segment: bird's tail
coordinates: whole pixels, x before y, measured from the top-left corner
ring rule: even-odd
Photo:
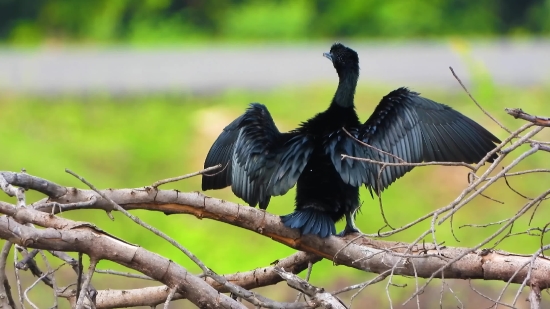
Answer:
[[[315,234],[322,238],[325,238],[336,233],[335,223],[329,214],[320,210],[312,209],[304,209],[300,210],[297,210],[290,214],[280,217],[285,226],[300,229],[301,235],[310,234]]]

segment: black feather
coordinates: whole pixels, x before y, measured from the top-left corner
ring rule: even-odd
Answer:
[[[408,166],[388,166],[381,173],[381,166],[373,163],[348,159],[342,160],[342,154],[391,163],[400,163],[400,159],[410,163],[417,163],[425,161],[444,161],[474,163],[479,161],[499,143],[499,139],[475,122],[449,107],[422,97],[406,88],[400,88],[391,92],[383,98],[367,121],[361,124],[354,108],[354,95],[359,73],[359,60],[356,52],[340,44],[334,44],[330,52],[325,54],[333,63],[339,77],[339,83],[331,104],[328,109],[303,123],[296,129],[287,133],[280,133],[266,107],[257,103],[251,104],[244,114],[227,126],[212,146],[205,161],[205,167],[222,164],[225,169],[213,175],[203,175],[202,190],[223,188],[231,185],[233,192],[252,206],[258,205],[264,209],[268,206],[271,196],[282,195],[297,184],[297,190],[294,213],[281,217],[287,227],[300,229],[303,234],[315,234],[323,238],[336,233],[335,222],[346,216],[346,227],[343,234],[356,231],[353,220],[359,205],[359,187],[364,184],[371,192],[378,194],[414,167]],[[357,139],[376,148],[365,147]],[[490,163],[496,158],[496,154],[489,159]]]

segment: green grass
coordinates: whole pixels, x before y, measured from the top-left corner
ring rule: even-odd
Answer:
[[[68,186],[85,187],[78,180],[63,171],[68,167],[100,188],[124,188],[148,185],[159,179],[185,174],[201,169],[205,155],[222,128],[241,113],[249,102],[259,101],[267,105],[280,130],[293,129],[302,121],[325,109],[334,91],[334,85],[314,85],[306,88],[285,88],[264,92],[231,91],[210,96],[158,95],[138,97],[112,97],[100,94],[84,97],[69,95],[64,97],[44,98],[22,95],[0,95],[0,170],[18,171],[24,168],[31,174]],[[276,260],[291,254],[295,251],[259,235],[217,222],[187,216],[135,211],[141,219],[173,237],[220,274],[240,272],[267,265]],[[393,226],[401,226],[424,214],[449,203],[466,185],[467,169],[457,167],[426,167],[416,169],[395,183],[383,195],[385,215]],[[463,223],[483,224],[512,216],[526,200],[513,193],[501,182],[487,191],[487,195],[505,202],[501,204],[479,197],[459,212],[454,219],[455,233],[460,242],[453,239],[448,222],[437,229],[438,240],[449,246],[474,246],[499,227],[457,229]],[[76,220],[88,221],[119,237],[165,256],[195,272],[199,269],[175,248],[117,213],[113,222],[101,211],[65,212],[62,216]],[[550,91],[542,88],[520,89],[498,88],[485,84],[483,89],[471,89],[474,95],[481,93],[483,106],[511,129],[521,126],[523,121],[515,120],[503,112],[504,107],[520,107],[533,114],[549,114],[543,103],[550,99]],[[334,289],[366,280],[370,275],[325,261],[314,267],[312,281],[317,285]],[[463,92],[445,93],[424,89],[414,89],[435,100],[448,104],[479,122],[503,139],[508,135],[482,113]],[[357,220],[358,225],[365,233],[373,233],[383,226],[377,200],[372,200],[364,189],[360,194],[364,204]],[[358,113],[365,121],[381,97],[393,88],[386,86],[371,88],[361,85],[356,96]],[[548,176],[541,174],[511,178],[511,186],[528,196],[534,197],[547,188]],[[499,249],[528,254],[538,249],[540,238],[527,236],[517,236],[499,245]],[[268,211],[277,214],[288,214],[293,207],[294,191],[284,196],[273,198]],[[394,240],[411,241],[430,226],[428,221],[390,238]],[[537,153],[513,170],[546,167],[547,154]],[[200,178],[196,177],[164,187],[187,191],[200,191]],[[107,276],[98,276],[97,288],[129,287],[122,280],[101,281]],[[542,204],[530,226],[543,226],[550,213]],[[242,203],[229,189],[206,192],[212,196]],[[528,229],[528,217],[514,225],[514,232]],[[394,296],[410,295],[411,289],[396,289]],[[370,287],[370,297],[383,291],[384,286]],[[120,268],[108,262],[101,262],[100,268]],[[27,199],[32,202],[42,197],[32,192]],[[509,162],[528,147],[524,148],[505,160]],[[380,298],[381,306],[387,306],[386,296]],[[542,134],[539,138],[547,141],[550,136]],[[2,200],[15,202],[4,194]],[[410,285],[414,285],[413,281],[402,279]]]

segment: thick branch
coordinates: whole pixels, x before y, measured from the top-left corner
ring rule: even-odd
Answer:
[[[452,259],[461,255],[469,249],[466,248],[450,248],[440,249],[441,257],[432,245],[414,246],[409,259],[404,259],[399,255],[405,252],[409,244],[363,238],[352,244],[348,244],[349,238],[330,237],[323,239],[310,235],[300,236],[298,231],[285,227],[281,222],[279,217],[251,207],[238,205],[230,202],[208,197],[199,193],[183,193],[176,191],[156,190],[148,187],[137,189],[104,190],[107,196],[126,209],[145,209],[159,211],[169,214],[192,214],[199,218],[207,218],[241,227],[263,235],[298,250],[309,252],[334,261],[336,263],[375,273],[383,273],[397,263],[400,267],[395,268],[394,274],[398,275],[415,276],[415,269],[419,277],[429,278],[433,273]],[[492,253],[482,256],[473,252],[466,255],[444,271],[444,278],[499,280],[508,281],[519,267],[529,261],[530,257]],[[544,258],[537,258],[536,266],[533,270],[531,280],[536,280],[542,290],[550,287],[550,279],[546,274],[550,269],[550,261]],[[73,203],[90,199],[95,192],[88,190],[80,190],[70,188],[65,196],[59,198],[57,202]],[[94,205],[86,208],[111,209],[110,205],[105,200],[99,199]],[[527,268],[520,271],[512,280],[513,283],[522,283],[527,274]],[[36,208],[50,213],[51,207],[42,207],[37,203]]]
[[[515,108],[511,109],[509,108],[505,108],[505,111],[510,115],[517,119],[518,118],[531,122],[534,124],[539,126],[550,127],[550,118],[537,116],[528,114],[528,113],[523,112],[523,110],[519,108]]]
[[[39,177],[33,176],[26,173],[4,172],[0,172],[3,175],[7,182],[13,185],[37,191],[54,198],[66,194],[67,188],[59,185],[55,183],[48,180],[43,179]]]
[[[97,260],[103,259],[110,260],[122,265],[136,270],[169,286],[179,286],[178,291],[200,308],[244,308],[244,306],[227,296],[218,292],[201,279],[189,273],[182,267],[165,258],[139,247],[134,246],[99,232],[88,225],[76,225],[70,220],[54,217],[25,208],[18,208],[13,215],[14,219],[4,216],[0,218],[0,238],[7,239],[12,242],[26,247],[64,251],[75,251],[82,252]],[[23,224],[31,223],[45,227],[53,227],[52,220],[57,224],[64,222],[67,229],[57,226],[58,229],[36,229]],[[0,207],[3,213],[9,212],[4,207]],[[5,206],[4,202],[0,206]]]
[[[301,272],[308,267],[308,262],[314,263],[322,259],[312,253],[298,252],[288,257],[280,260],[275,264],[277,265],[260,268],[246,272],[227,275],[224,276],[227,280],[234,284],[249,290],[255,288],[272,285],[284,280],[274,271],[274,267],[280,267],[292,273],[296,274]],[[99,309],[141,306],[155,306],[164,302],[171,290],[166,286],[157,286],[138,289],[114,290],[100,290],[97,295],[96,302],[96,307]],[[210,278],[205,278],[206,282],[211,285],[217,290],[224,293],[228,292],[226,288]],[[68,298],[74,298],[73,291],[67,290],[61,296]],[[176,300],[185,298],[182,294],[176,293],[171,300]]]

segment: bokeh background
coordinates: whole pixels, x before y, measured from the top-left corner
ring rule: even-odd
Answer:
[[[358,50],[362,69],[356,97],[357,112],[365,121],[383,95],[398,87],[407,86],[429,98],[447,104],[476,120],[502,139],[508,135],[481,112],[465,94],[447,68],[452,65],[482,106],[512,130],[524,124],[504,114],[504,107],[520,107],[533,114],[548,116],[550,95],[550,1],[389,0],[385,1],[269,0],[117,0],[0,0],[0,170],[25,171],[70,186],[84,186],[63,170],[68,167],[101,188],[140,187],[161,179],[200,170],[208,149],[225,125],[242,113],[250,101],[266,104],[280,129],[289,130],[328,106],[338,81],[332,65],[320,55],[336,40]],[[294,250],[250,232],[216,222],[189,217],[137,211],[139,217],[178,240],[219,274],[248,271],[292,254]],[[430,211],[448,204],[466,185],[467,169],[455,167],[418,167],[383,193],[386,217],[395,226],[401,226]],[[504,183],[497,183],[487,193],[504,204],[478,197],[454,218],[456,241],[448,223],[439,227],[437,238],[449,246],[474,246],[498,228],[457,228],[464,224],[485,224],[512,216],[526,200],[510,191]],[[200,271],[175,248],[116,213],[113,222],[102,211],[81,211],[61,214],[71,219],[90,221],[109,232],[169,258],[196,272]],[[394,277],[393,282],[406,287],[388,286],[387,281],[367,288],[354,299],[354,308],[417,308],[414,301],[401,306],[414,290],[414,279]],[[438,308],[442,288],[444,308],[458,307],[477,308],[492,304],[474,292],[466,281],[447,281],[445,285],[436,280],[420,298],[422,308]],[[322,261],[314,266],[311,282],[330,291],[371,279],[373,275]],[[373,233],[383,226],[377,202],[362,190],[363,208],[356,221],[364,232]],[[542,174],[510,178],[511,185],[527,196],[535,196],[547,189],[548,177]],[[535,252],[541,240],[537,236],[517,235],[502,242],[496,248],[524,254]],[[92,283],[100,290],[145,287],[151,283],[96,274]],[[527,217],[514,224],[514,233],[545,224],[550,214],[543,203],[531,222]],[[265,295],[281,301],[292,301],[297,294],[283,283],[258,290]],[[294,190],[284,196],[273,198],[268,211],[281,215],[291,212]],[[52,306],[51,290],[40,285],[28,294],[42,308]],[[548,167],[548,156],[536,153],[513,170]],[[496,299],[504,283],[475,281],[473,286]],[[182,191],[200,191],[200,177],[165,186]],[[395,236],[391,240],[412,241],[429,226],[421,224]],[[66,266],[58,272],[58,285],[69,284],[75,277]],[[228,189],[207,194],[242,204]],[[512,300],[518,287],[512,286],[503,298],[506,303]],[[184,300],[173,303],[172,308],[193,307]],[[22,281],[26,287],[35,280],[24,272]],[[111,263],[101,262],[99,268],[121,270]],[[39,194],[29,193],[29,202],[41,198]],[[517,307],[529,307],[522,295]],[[549,136],[542,133],[539,138],[548,140]],[[4,194],[0,199],[14,202]],[[348,301],[352,293],[341,296]]]

